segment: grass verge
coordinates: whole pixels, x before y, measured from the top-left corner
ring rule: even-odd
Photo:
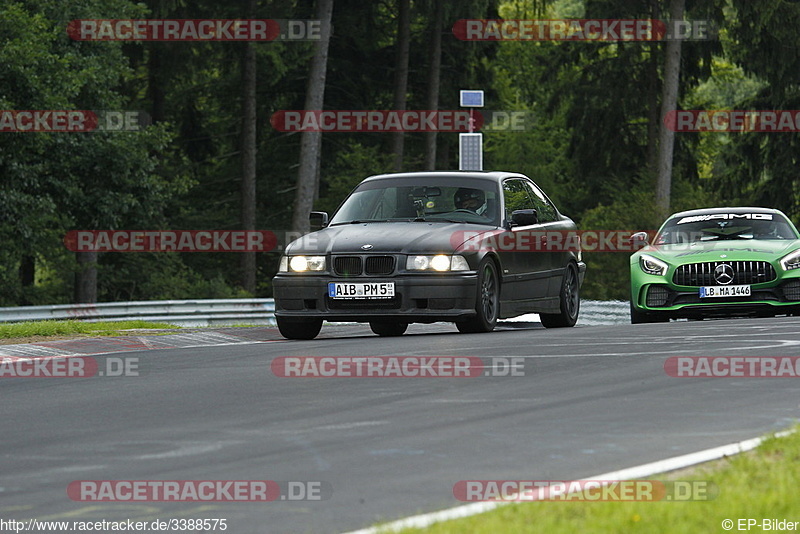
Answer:
[[[157,323],[139,320],[129,321],[88,322],[73,320],[65,321],[37,321],[17,323],[0,324],[0,340],[19,340],[23,342],[32,338],[36,339],[69,336],[105,336],[128,335],[124,330],[137,329],[175,329],[180,327],[165,323]]]
[[[400,532],[407,534],[424,532],[430,534],[545,532],[551,534],[637,532],[651,534],[670,534],[678,532],[720,532],[746,530],[753,532],[790,530],[800,530],[800,499],[797,488],[800,477],[800,431],[797,427],[794,433],[782,438],[769,438],[754,450],[668,475],[654,476],[647,480],[698,481],[716,490],[716,496],[707,500],[642,502],[583,501],[579,502],[542,501],[507,505],[483,514],[435,524],[426,529],[405,529]],[[775,523],[763,524],[765,519],[791,522],[780,529]],[[731,520],[732,528],[724,529],[723,520]],[[748,525],[747,519],[758,521]]]

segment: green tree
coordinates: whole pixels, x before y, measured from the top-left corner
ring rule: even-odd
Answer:
[[[749,2],[745,0],[731,0],[735,11],[731,16],[729,51],[730,58],[748,74],[764,84],[758,92],[737,102],[736,109],[767,110],[800,110],[800,86],[797,75],[800,64],[800,36],[794,29],[800,20],[800,3],[784,0],[773,2]],[[741,203],[762,205],[781,209],[796,220],[800,215],[800,162],[797,155],[800,148],[800,134],[787,132],[777,133],[744,132],[728,136],[730,142],[723,147],[722,153],[716,164],[712,181],[725,202],[734,204]]]
[[[79,270],[73,262],[65,265],[62,238],[69,229],[112,228],[157,216],[163,203],[183,185],[180,180],[163,178],[155,172],[158,160],[151,154],[167,145],[170,138],[166,128],[152,127],[139,132],[61,133],[5,133],[0,136],[0,237],[3,243],[1,284],[4,288],[0,300],[7,305],[38,301],[36,288],[22,286],[16,276],[17,266],[34,264],[37,272],[48,273],[57,272],[60,278],[69,279],[74,271],[78,276],[78,300],[92,300],[96,295],[92,288],[80,283],[80,277],[89,274],[92,266]],[[0,80],[0,109],[53,109],[124,110],[126,101],[118,89],[131,74],[118,43],[78,42],[69,39],[65,28],[70,20],[90,17],[101,10],[120,18],[132,18],[141,15],[141,7],[126,0],[109,2],[45,0],[10,2],[0,7],[0,32],[6,41],[0,51],[0,62],[4,67]],[[59,293],[58,300],[69,298],[65,293]]]

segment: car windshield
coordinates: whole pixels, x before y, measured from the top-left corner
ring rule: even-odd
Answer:
[[[409,179],[398,178],[374,180],[360,185],[342,204],[330,221],[330,226],[368,222],[410,221],[423,222],[449,222],[478,224],[498,226],[499,214],[498,203],[499,197],[496,182],[488,179],[431,175]]]
[[[730,240],[791,240],[798,239],[798,235],[789,222],[782,215],[769,213],[712,213],[707,214],[673,218],[666,223],[655,240],[655,245],[663,245]]]

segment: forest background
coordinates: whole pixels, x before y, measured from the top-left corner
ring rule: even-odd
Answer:
[[[135,110],[149,113],[153,124],[138,132],[58,133],[0,133],[0,306],[80,302],[269,296],[280,253],[74,253],[66,249],[63,238],[70,230],[301,230],[309,208],[332,212],[353,186],[369,175],[382,172],[458,168],[458,134],[325,133],[318,136],[320,153],[306,152],[304,134],[279,132],[269,124],[275,111],[304,109],[315,98],[330,110],[459,109],[459,89],[484,89],[487,109],[530,112],[535,126],[523,132],[485,132],[484,169],[518,171],[531,176],[582,229],[655,230],[663,221],[663,212],[718,205],[755,205],[779,208],[796,221],[800,216],[798,133],[676,133],[666,193],[658,197],[660,126],[668,79],[667,42],[459,41],[452,33],[458,19],[666,19],[679,8],[687,20],[709,21],[719,30],[715,39],[681,41],[675,109],[800,110],[800,2],[793,0],[375,0],[195,0],[4,0],[0,5],[0,110]],[[333,21],[327,47],[316,41],[228,42],[98,42],[70,40],[65,28],[74,19],[326,19]],[[597,299],[628,298],[627,253],[586,253],[589,268],[582,296]],[[322,59],[325,76],[309,76]]]

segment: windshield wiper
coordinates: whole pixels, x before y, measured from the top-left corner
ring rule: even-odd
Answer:
[[[354,219],[356,220],[338,222],[330,224],[329,226],[333,226],[347,224],[359,224],[363,223],[382,222],[388,222],[388,219]]]
[[[460,221],[442,218],[436,217],[429,218],[421,217],[417,217],[412,219],[408,219],[409,222],[443,222],[460,223],[466,221]]]
[[[435,216],[428,219],[424,217],[415,217],[412,219],[404,219],[410,222],[463,222],[461,221],[452,221],[449,219],[444,219]]]

